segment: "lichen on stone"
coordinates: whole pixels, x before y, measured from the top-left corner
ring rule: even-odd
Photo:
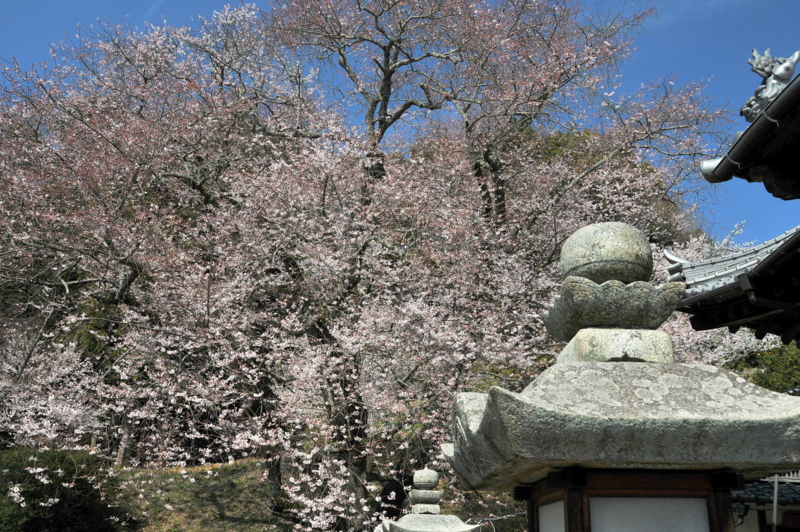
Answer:
[[[564,281],[560,294],[549,309],[543,316],[543,321],[549,333],[562,340],[570,340],[580,329],[592,327],[603,328],[654,329],[661,325],[672,313],[685,292],[685,283],[669,283],[656,287],[644,282],[637,281],[627,285],[619,281],[612,280],[599,285],[586,278],[571,276]]]

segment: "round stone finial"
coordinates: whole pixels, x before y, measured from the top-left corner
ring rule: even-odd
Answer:
[[[427,468],[415,471],[413,478],[414,487],[419,490],[432,490],[439,484],[439,474],[435,471]]]
[[[653,261],[651,249],[647,239],[639,230],[627,224],[618,222],[607,222],[589,225],[577,231],[566,240],[561,250],[561,274],[563,279],[572,276],[584,277],[598,284],[611,280],[617,280],[627,284],[637,281],[649,281],[653,268]]]

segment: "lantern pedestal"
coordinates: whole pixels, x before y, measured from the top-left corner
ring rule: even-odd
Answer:
[[[679,471],[663,472],[648,470],[588,470],[572,468],[552,473],[545,479],[531,486],[515,488],[515,499],[529,501],[530,532],[621,532],[646,530],[650,532],[732,532],[734,528],[730,490],[742,486],[742,476],[729,473],[706,473]]]

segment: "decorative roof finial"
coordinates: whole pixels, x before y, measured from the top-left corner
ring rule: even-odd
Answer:
[[[740,115],[745,117],[748,122],[753,122],[786,87],[790,82],[794,74],[796,64],[800,61],[800,51],[796,51],[790,58],[772,57],[768,48],[762,56],[757,50],[753,49],[752,54],[754,59],[748,60],[752,70],[763,78],[763,82],[740,110]]]

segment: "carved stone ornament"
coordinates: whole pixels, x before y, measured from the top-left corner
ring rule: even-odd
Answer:
[[[554,469],[577,466],[587,468],[715,470],[734,469],[749,478],[761,478],[775,472],[795,470],[800,462],[800,449],[797,438],[800,428],[800,398],[767,391],[726,370],[702,364],[661,364],[637,362],[564,362],[560,360],[519,393],[492,386],[488,394],[460,393],[455,398],[452,435],[453,442],[441,448],[461,480],[474,489],[503,490],[539,481]]]
[[[648,284],[654,262],[646,236],[632,226],[616,221],[585,226],[569,237],[563,245],[561,255],[561,272],[564,280],[560,294],[543,317],[544,324],[550,334],[561,340],[571,340],[580,330],[589,328],[656,329],[671,315],[684,293],[685,283],[676,282],[657,287]]]
[[[740,115],[745,117],[748,122],[753,122],[785,88],[793,78],[796,64],[800,61],[800,51],[796,51],[790,58],[772,57],[769,49],[762,55],[753,49],[753,59],[748,61],[753,71],[763,77],[763,82],[740,110]]]
[[[639,281],[627,285],[619,281],[612,280],[599,285],[588,279],[570,275],[563,283],[561,292],[543,318],[547,331],[560,340],[570,340],[582,329],[592,327],[634,329],[655,329],[668,319],[684,295],[685,284],[681,282],[669,283],[658,287]]]

